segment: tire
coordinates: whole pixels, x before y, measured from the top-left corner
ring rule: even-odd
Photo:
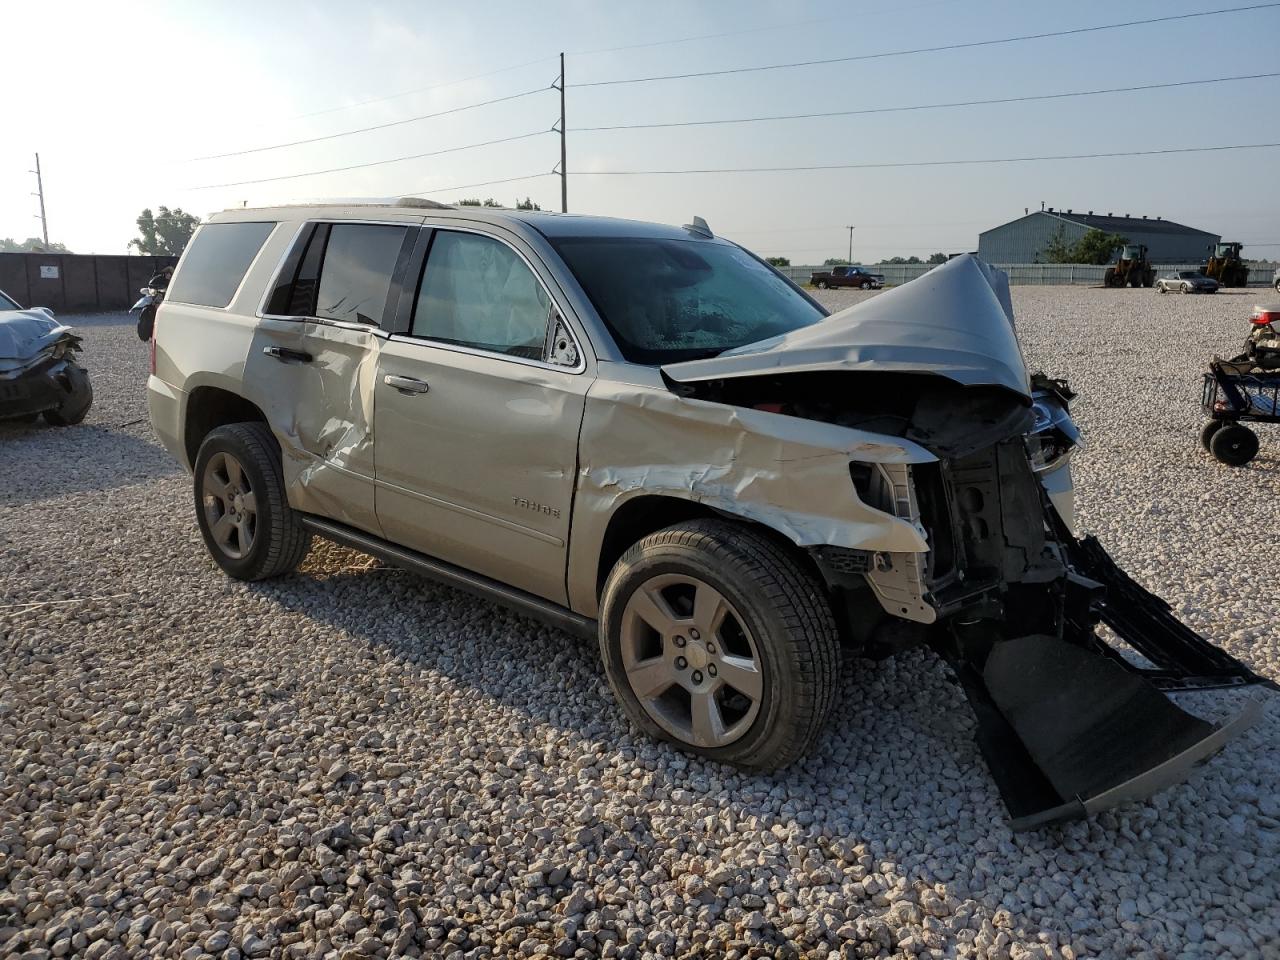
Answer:
[[[1211,447],[1211,441],[1214,435],[1225,425],[1223,420],[1210,420],[1205,423],[1200,432],[1200,440],[1201,444],[1206,451],[1212,452]]]
[[[1184,295],[1187,295],[1191,293],[1191,289],[1189,284],[1184,282],[1181,286],[1180,292]]]
[[[871,285],[868,281],[863,281],[860,285],[860,289],[864,291],[870,289]]]
[[[829,288],[827,281],[823,280],[819,280],[816,285],[818,289],[822,289],[824,290]]]
[[[66,373],[70,388],[67,396],[59,407],[44,411],[43,415],[47,423],[53,426],[69,426],[78,424],[84,420],[93,404],[93,393],[87,370],[69,363]]]
[[[1158,282],[1156,285],[1156,291],[1160,294],[1165,294],[1166,290],[1163,282]]]
[[[611,687],[631,721],[646,733],[708,758],[758,770],[785,767],[804,755],[818,735],[834,701],[840,663],[835,623],[819,582],[777,543],[748,526],[720,520],[697,520],[652,533],[628,549],[609,574],[603,591],[599,637],[602,657]],[[724,610],[718,627],[711,627],[715,616],[693,616],[695,598],[700,607]],[[698,703],[713,721],[700,726],[713,735],[700,737],[694,718]],[[643,704],[633,684],[649,684],[652,691]],[[652,619],[666,625],[665,630],[651,626]]]
[[[153,304],[142,309],[136,328],[137,335],[140,340],[144,342],[149,342],[152,336],[157,307]]]
[[[1251,429],[1239,424],[1230,424],[1215,432],[1210,441],[1210,451],[1215,458],[1226,465],[1241,466],[1252,460],[1258,452],[1259,444],[1257,436]]]
[[[294,571],[308,552],[311,536],[288,503],[284,489],[279,445],[266,425],[257,421],[220,426],[209,433],[202,443],[195,461],[193,487],[197,521],[209,553],[229,577],[253,582]],[[227,517],[232,518],[228,525],[218,526]]]
[[[1280,293],[1280,280],[1277,280],[1274,285],[1275,290],[1279,293]]]

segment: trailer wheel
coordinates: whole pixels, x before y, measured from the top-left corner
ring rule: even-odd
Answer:
[[[1230,424],[1215,432],[1210,441],[1210,451],[1215,458],[1226,465],[1241,466],[1252,460],[1258,452],[1259,442],[1256,433],[1241,424]]]
[[[1214,435],[1225,425],[1223,421],[1219,420],[1210,420],[1205,423],[1200,432],[1200,442],[1205,450],[1211,452],[1211,442]]]

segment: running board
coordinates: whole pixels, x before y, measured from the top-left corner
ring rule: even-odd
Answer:
[[[1031,830],[1054,822],[1081,818],[1123,803],[1144,798],[1179,782],[1262,716],[1262,703],[1250,703],[1240,715],[1221,727],[1182,711],[1157,688],[1112,659],[1065,640],[1036,635],[1004,640],[993,634],[986,638],[990,651],[980,667],[971,660],[951,660],[978,720],[977,740],[1011,816],[1013,830]]]
[[[596,638],[597,622],[550,601],[449,563],[395,544],[352,527],[313,515],[303,514],[300,518],[302,525],[315,534],[337,543],[371,555],[392,565],[409,570],[424,577],[501,604],[517,612],[567,632],[587,638]]]
[[[1256,674],[1245,665],[1189,628],[1175,617],[1168,603],[1145,589],[1118,567],[1095,537],[1088,537],[1079,541],[1070,541],[1069,553],[1073,569],[1105,587],[1105,596],[1096,609],[1096,615],[1119,637],[1154,666],[1145,667],[1135,664],[1098,638],[1099,649],[1158,688],[1169,691],[1222,688],[1261,684],[1280,689],[1274,681]]]

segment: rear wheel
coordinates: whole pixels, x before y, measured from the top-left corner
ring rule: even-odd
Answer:
[[[860,289],[865,290],[870,289],[871,285],[868,281],[864,281],[860,283]]]
[[[226,425],[212,430],[201,445],[194,468],[194,493],[198,524],[210,555],[228,575],[241,580],[260,580],[289,572],[296,568],[308,551],[311,537],[287,502],[283,485],[280,447],[265,424],[252,422]]]
[[[836,630],[831,611],[816,579],[772,539],[748,527],[716,519],[676,525],[648,536],[630,548],[611,571],[604,589],[600,627],[601,652],[609,682],[628,716],[642,731],[704,756],[754,769],[785,767],[802,756],[816,738],[834,700],[839,664]]]
[[[828,289],[829,285],[826,280],[819,280],[816,285],[820,289]]]
[[[1202,428],[1200,434],[1200,441],[1204,449],[1211,452],[1211,441],[1214,435],[1225,425],[1223,421],[1217,420],[1210,420],[1205,423]]]
[[[1191,287],[1189,283],[1184,282],[1181,286],[1180,292],[1185,295],[1191,293]]]
[[[1213,435],[1210,441],[1210,451],[1215,458],[1226,465],[1237,466],[1246,464],[1256,456],[1259,446],[1257,435],[1247,427],[1239,424],[1231,424],[1224,426]]]

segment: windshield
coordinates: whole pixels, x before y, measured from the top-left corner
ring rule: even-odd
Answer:
[[[1192,271],[1184,271],[1178,274],[1179,279],[1195,279],[1201,276],[1198,272]]]
[[[0,292],[0,310],[20,310],[21,308],[17,302],[13,300],[1,291]]]
[[[817,323],[825,317],[821,309],[763,263],[735,245],[703,241],[650,238],[559,238],[552,242],[582,286],[629,362],[655,364],[705,357]]]

